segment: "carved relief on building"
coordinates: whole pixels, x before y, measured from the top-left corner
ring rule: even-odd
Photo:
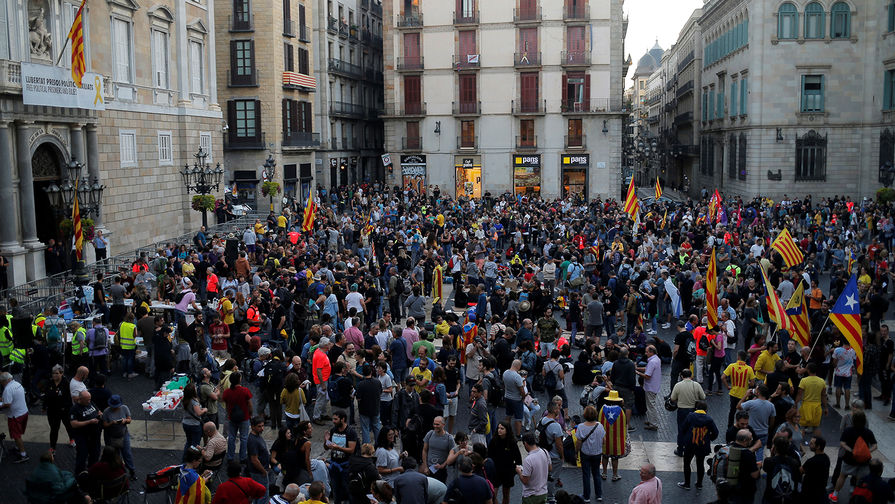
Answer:
[[[29,32],[30,52],[32,59],[42,59],[52,61],[52,35],[48,27],[49,25],[48,19],[50,15],[46,0],[30,0],[28,10],[28,22]]]

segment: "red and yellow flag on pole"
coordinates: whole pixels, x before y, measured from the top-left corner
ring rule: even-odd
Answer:
[[[786,312],[793,326],[792,336],[800,346],[810,346],[810,324],[807,311],[807,303],[804,294],[805,281],[800,281],[786,307]]]
[[[770,319],[777,324],[777,330],[786,330],[791,334],[795,333],[793,324],[776,292],[775,288],[771,285],[764,267],[760,266],[762,273],[765,292],[767,309]]]
[[[73,227],[73,237],[76,256],[78,260],[82,260],[83,235],[82,228],[78,197],[78,185],[76,181],[74,194],[73,213],[72,221]]]
[[[634,219],[638,209],[638,200],[636,194],[634,182],[634,178],[633,175],[627,192],[626,199],[624,207],[624,211],[633,219]]]
[[[796,244],[788,230],[784,228],[772,243],[770,248],[776,251],[783,257],[784,261],[789,268],[802,263],[804,259],[804,255]]]
[[[74,19],[68,35],[71,40],[72,47],[71,52],[72,61],[71,62],[71,74],[74,81],[79,88],[82,84],[82,78],[86,70],[86,66],[84,52],[83,27],[83,21],[82,14],[87,0],[82,0]]]
[[[302,232],[307,232],[313,229],[317,211],[318,210],[316,202],[314,201],[313,188],[311,191],[304,211],[302,227]]]
[[[655,192],[655,197],[657,201],[660,198],[662,194],[662,190],[658,176],[656,177]]]
[[[718,323],[718,302],[717,275],[717,268],[714,247],[712,250],[711,257],[706,276],[705,291],[707,318],[707,327],[712,328],[716,327]]]

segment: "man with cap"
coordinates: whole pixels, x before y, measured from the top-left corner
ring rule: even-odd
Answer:
[[[104,428],[104,437],[105,445],[116,448],[119,452],[125,465],[129,472],[131,481],[136,481],[135,468],[133,457],[131,450],[129,433],[127,425],[131,423],[132,419],[128,406],[124,405],[119,394],[113,394],[108,401],[108,406],[102,414],[102,420]]]
[[[327,353],[330,349],[332,345],[328,337],[321,337],[317,348],[314,352],[312,358],[312,375],[313,381],[317,389],[317,396],[314,407],[313,414],[313,422],[320,425],[325,425],[325,420],[331,417],[325,416],[328,399],[328,382],[331,372],[331,364]]]

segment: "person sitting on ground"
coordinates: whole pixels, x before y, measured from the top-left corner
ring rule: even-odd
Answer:
[[[51,449],[40,457],[40,463],[26,479],[25,493],[30,504],[57,504],[61,503],[74,504],[84,504],[90,502],[89,497],[86,493],[82,493],[73,474],[68,471],[61,470],[55,463],[54,453]]]

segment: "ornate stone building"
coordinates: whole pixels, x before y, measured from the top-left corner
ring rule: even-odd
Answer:
[[[53,207],[46,188],[63,184],[68,177],[66,166],[74,160],[86,165],[83,172],[89,182],[106,185],[101,208],[91,216],[97,228],[105,229],[112,251],[124,251],[198,228],[199,213],[192,211],[179,171],[201,146],[209,153],[208,163],[222,161],[222,117],[217,102],[214,59],[208,49],[214,46],[214,5],[206,0],[166,0],[139,2],[135,0],[99,0],[88,3],[83,16],[87,75],[82,90],[74,89],[70,73],[70,46],[62,50],[80,2],[64,0],[0,1],[0,213],[0,252],[11,262],[7,272],[10,285],[38,279],[46,275],[44,251],[50,240],[68,243],[71,238],[58,225],[70,215],[70,209]],[[88,259],[92,256],[92,246],[84,244]]]

